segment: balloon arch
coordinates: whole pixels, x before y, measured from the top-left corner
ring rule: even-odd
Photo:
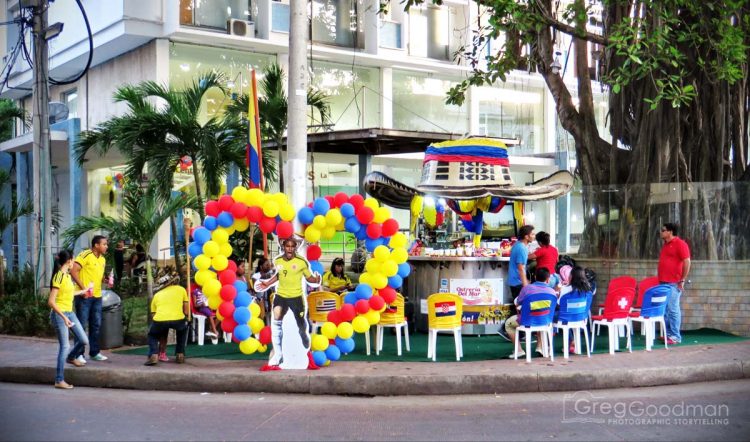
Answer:
[[[399,225],[386,207],[381,207],[376,199],[342,193],[318,198],[298,211],[291,205],[286,195],[281,193],[265,193],[259,189],[249,189],[239,186],[233,189],[232,193],[206,203],[204,225],[192,229],[189,250],[196,271],[194,279],[208,299],[209,307],[217,312],[223,331],[232,334],[242,353],[247,354],[266,351],[271,339],[271,331],[260,316],[261,309],[253,300],[247,283],[236,279],[237,264],[228,258],[233,254],[228,237],[236,231],[246,231],[253,223],[265,234],[273,233],[280,239],[286,239],[294,234],[293,222],[295,218],[304,226],[303,236],[308,245],[306,254],[313,272],[325,273],[320,260],[322,252],[318,242],[322,239],[331,239],[339,231],[351,232],[359,240],[364,240],[371,257],[367,260],[357,288],[344,296],[342,307],[328,314],[328,321],[321,326],[320,333],[311,336],[311,349],[314,361],[319,366],[324,366],[353,351],[355,344],[352,337],[354,333],[364,333],[380,321],[380,313],[396,299],[397,293],[409,271],[406,235],[399,232]]]

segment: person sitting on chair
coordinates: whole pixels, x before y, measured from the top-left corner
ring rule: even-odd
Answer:
[[[344,273],[344,262],[343,258],[337,257],[332,262],[330,270],[323,275],[323,280],[322,284],[324,290],[336,293],[354,290],[354,287],[349,277]]]
[[[541,293],[548,293],[556,296],[556,292],[548,285],[550,277],[550,271],[545,267],[538,267],[535,273],[536,281],[523,287],[519,295],[514,301],[517,310],[517,314],[507,319],[505,323],[505,334],[513,344],[515,350],[515,333],[520,324],[521,306],[523,302],[529,295]],[[537,332],[537,345],[536,352],[542,354],[542,337],[541,332]],[[526,354],[524,350],[520,350],[518,356],[520,357]],[[513,359],[513,353],[509,356]]]
[[[132,274],[135,274],[145,272],[145,270],[139,266],[145,262],[147,258],[145,251],[142,245],[136,243],[136,250],[130,257],[128,261]]]

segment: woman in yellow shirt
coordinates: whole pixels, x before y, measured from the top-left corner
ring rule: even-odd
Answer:
[[[64,365],[66,361],[77,367],[85,366],[77,358],[83,354],[88,342],[87,336],[73,309],[73,300],[75,296],[86,294],[90,297],[89,289],[76,291],[75,286],[69,273],[70,268],[73,262],[72,255],[63,249],[56,257],[55,266],[56,270],[51,281],[51,288],[47,304],[51,307],[50,320],[57,333],[59,345],[55,383],[55,388],[70,389],[74,387],[64,381]],[[75,346],[70,350],[69,335],[71,331],[75,336]]]
[[[323,281],[322,283],[325,290],[336,293],[340,293],[346,291],[350,291],[354,289],[350,279],[344,272],[344,259],[339,257],[333,260],[330,270],[323,275]]]

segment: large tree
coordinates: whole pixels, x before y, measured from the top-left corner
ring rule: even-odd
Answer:
[[[469,87],[503,81],[512,70],[524,69],[541,74],[554,100],[560,124],[574,139],[578,175],[584,188],[585,231],[581,251],[593,255],[643,256],[654,253],[658,246],[658,224],[679,217],[694,242],[707,245],[694,251],[699,256],[713,259],[750,256],[747,196],[747,184],[712,187],[694,182],[750,181],[748,162],[748,117],[749,113],[748,62],[750,55],[750,4],[745,0],[673,0],[651,1],[622,0],[554,2],[550,0],[475,0],[480,12],[479,23],[470,45],[461,54],[473,69],[469,77],[448,93],[448,101],[460,105]],[[600,73],[599,79],[609,92],[608,139],[597,128],[592,87],[592,71]],[[684,183],[682,202],[676,208],[653,203],[651,183]],[[556,58],[562,35],[571,37],[572,66],[576,80],[574,91],[563,80]],[[494,40],[503,42],[492,54],[486,55],[487,43]],[[617,220],[608,219],[611,209],[617,210]],[[424,1],[406,0],[406,8]],[[604,245],[603,235],[611,245]]]

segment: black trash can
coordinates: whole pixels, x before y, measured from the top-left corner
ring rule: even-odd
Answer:
[[[110,290],[102,290],[102,321],[99,340],[101,348],[108,349],[123,346],[123,309],[120,297],[114,292]]]

